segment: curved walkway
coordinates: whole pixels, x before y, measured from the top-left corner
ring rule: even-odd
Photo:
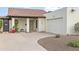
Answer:
[[[13,51],[46,51],[43,47],[38,44],[37,41],[41,38],[52,36],[54,36],[52,34],[40,33],[35,32],[31,33],[0,33],[0,50],[4,50]]]

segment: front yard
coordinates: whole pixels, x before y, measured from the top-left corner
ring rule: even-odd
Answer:
[[[4,33],[0,33],[0,51],[47,51],[45,50],[52,51],[79,51],[79,48],[67,46],[69,45],[66,44],[70,41],[74,40],[78,40],[79,42],[79,36],[62,36],[58,37],[58,35],[56,39],[55,36],[56,35],[44,33],[31,32],[33,33],[22,33],[24,32],[16,33],[12,33],[2,32]]]
[[[41,46],[43,46],[45,49],[47,49],[48,51],[79,51],[79,48],[76,47],[72,47],[67,45],[68,44],[68,42],[75,41],[75,44],[76,44],[76,41],[79,41],[79,36],[61,36],[60,38],[55,38],[55,37],[47,37],[47,38],[43,38],[39,40],[38,42]],[[75,41],[75,40],[77,40]],[[79,42],[78,43],[79,43]],[[79,45],[79,44],[78,45]]]

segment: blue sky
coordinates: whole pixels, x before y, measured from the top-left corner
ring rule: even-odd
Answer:
[[[4,7],[0,7],[0,16],[6,16],[8,13],[8,8]]]
[[[0,0],[0,7],[23,7],[23,8],[29,8],[32,7],[33,9],[43,9],[47,11],[54,11],[54,10],[58,9],[60,3],[61,4],[61,3],[58,2],[62,2],[62,4],[63,4],[64,1],[62,0],[62,1],[56,1],[56,0]],[[0,11],[0,15],[6,15],[7,13],[6,11],[8,10],[5,8],[3,10]],[[52,5],[52,4],[56,4],[56,5]],[[63,5],[61,5],[61,8]],[[53,3],[52,1],[54,1]],[[4,10],[4,13],[3,13]],[[56,2],[55,2],[56,1]],[[58,4],[58,5],[57,5]],[[2,13],[3,13],[3,14]]]

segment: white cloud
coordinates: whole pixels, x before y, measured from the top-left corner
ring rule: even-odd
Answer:
[[[46,7],[45,11],[46,10],[55,10],[59,8],[57,7],[79,7],[79,1],[77,0],[0,0],[0,7],[26,7],[24,8],[33,7]]]
[[[77,0],[0,0],[0,6],[13,7],[67,7],[74,6],[72,7],[77,6],[79,5],[79,1]]]
[[[36,7],[39,6],[37,7],[41,6],[39,7],[44,6],[47,4],[48,4],[48,0],[46,1],[47,0],[1,0],[0,3],[0,7],[2,4],[2,6],[15,7]],[[49,0],[50,1],[52,0]]]
[[[44,10],[49,11],[53,11],[64,7],[46,7],[46,9]]]

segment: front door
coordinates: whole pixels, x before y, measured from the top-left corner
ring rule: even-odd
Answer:
[[[9,31],[9,20],[5,19],[3,21],[3,31],[5,32]]]
[[[36,30],[36,20],[30,20],[30,32],[35,32]]]

